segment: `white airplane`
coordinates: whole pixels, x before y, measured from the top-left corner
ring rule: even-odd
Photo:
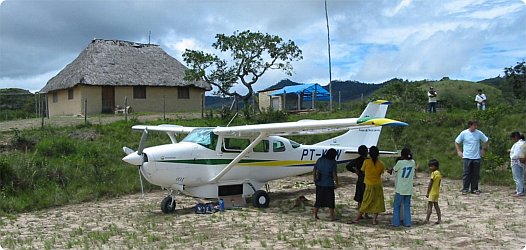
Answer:
[[[138,150],[122,147],[126,155],[122,160],[139,167],[139,175],[144,176],[147,181],[168,190],[170,194],[161,201],[161,210],[165,213],[174,212],[176,205],[175,196],[176,190],[192,197],[217,199],[221,196],[240,195],[244,198],[252,196],[254,207],[268,207],[270,200],[268,193],[260,189],[269,181],[311,172],[316,161],[320,157],[330,148],[334,148],[338,151],[337,163],[346,163],[357,156],[357,148],[362,144],[369,147],[377,144],[382,126],[407,126],[406,123],[385,118],[389,102],[381,100],[369,103],[359,118],[317,120],[225,127],[186,127],[174,125],[160,125],[156,126],[140,125],[133,126],[132,129],[143,131]],[[341,135],[312,145],[303,145],[281,136],[290,135],[308,135],[339,132],[348,131]],[[167,133],[173,143],[145,148],[145,142],[149,131],[159,131]],[[189,134],[178,143],[175,136],[181,133]],[[383,151],[383,155],[396,153]]]

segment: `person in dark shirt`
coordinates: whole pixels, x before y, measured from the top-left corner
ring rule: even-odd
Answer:
[[[357,175],[357,179],[355,191],[354,200],[359,203],[358,204],[357,208],[359,209],[361,205],[361,203],[363,199],[363,195],[365,190],[365,186],[364,179],[365,175],[363,171],[361,171],[361,168],[363,164],[363,161],[367,158],[368,152],[368,148],[364,145],[362,145],[358,147],[358,151],[359,157],[350,161],[346,168]]]
[[[335,149],[331,148],[321,157],[317,161],[315,165],[313,170],[313,174],[314,182],[316,186],[316,199],[313,212],[314,214],[314,219],[319,219],[318,214],[319,208],[324,207],[329,207],[329,218],[332,222],[335,218],[334,216],[335,204],[335,195],[334,190],[339,186],[339,182],[337,174],[337,166],[336,157],[337,153]]]

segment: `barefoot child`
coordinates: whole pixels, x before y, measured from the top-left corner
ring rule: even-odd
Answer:
[[[435,158],[427,162],[431,172],[431,176],[427,192],[426,197],[429,198],[428,202],[427,215],[425,223],[428,223],[431,215],[433,206],[434,206],[438,219],[435,224],[441,224],[441,213],[438,202],[440,185],[441,180],[442,176],[439,170],[439,163]]]

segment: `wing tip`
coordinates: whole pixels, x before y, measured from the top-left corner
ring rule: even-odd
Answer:
[[[393,103],[387,100],[376,100],[371,103],[382,105],[389,105]]]

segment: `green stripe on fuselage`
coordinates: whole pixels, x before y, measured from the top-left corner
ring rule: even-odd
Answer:
[[[267,167],[278,166],[312,166],[316,161],[301,161],[279,160],[259,160],[243,159],[238,164],[242,166],[263,166]],[[168,163],[184,164],[203,165],[227,165],[234,159],[187,159],[185,160],[165,160],[159,162]]]

